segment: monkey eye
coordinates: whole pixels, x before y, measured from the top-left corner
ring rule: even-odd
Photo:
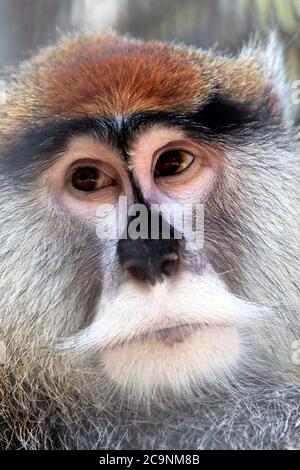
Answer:
[[[111,186],[116,184],[115,180],[96,167],[88,166],[82,166],[74,170],[71,176],[71,183],[73,187],[77,190],[85,192],[89,192],[94,191],[98,189],[102,189],[106,187]]]
[[[176,175],[181,173],[191,166],[195,159],[193,155],[185,150],[177,149],[173,149],[165,152],[160,155],[156,163],[154,171],[154,176],[157,177],[171,176]]]

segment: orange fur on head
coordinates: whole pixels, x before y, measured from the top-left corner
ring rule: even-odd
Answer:
[[[15,128],[27,122],[35,123],[52,118],[68,118],[86,116],[116,116],[143,110],[175,110],[192,111],[198,108],[209,96],[217,91],[222,91],[222,97],[236,97],[239,101],[260,100],[266,85],[262,72],[251,59],[238,58],[232,59],[188,47],[161,43],[156,41],[142,42],[110,34],[63,38],[58,45],[44,49],[30,61],[23,65],[16,84],[9,93],[5,110],[6,114],[6,126],[13,124]]]

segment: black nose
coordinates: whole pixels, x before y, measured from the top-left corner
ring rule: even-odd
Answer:
[[[180,265],[179,244],[178,240],[173,239],[165,240],[148,240],[138,239],[136,240],[127,239],[119,241],[118,250],[119,261],[123,268],[129,275],[133,279],[142,282],[148,282],[153,285],[158,281],[162,281],[165,276],[173,276],[178,272]]]

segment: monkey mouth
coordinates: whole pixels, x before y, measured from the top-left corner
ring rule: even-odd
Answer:
[[[170,345],[177,343],[183,342],[186,338],[190,336],[197,330],[202,326],[199,324],[181,324],[183,325],[178,325],[167,327],[160,329],[141,335],[139,339],[143,342],[152,340],[164,343]]]
[[[170,346],[180,343],[184,342],[188,338],[200,330],[207,332],[208,330],[217,329],[227,328],[231,325],[225,324],[194,323],[190,324],[181,324],[162,328],[158,329],[148,332],[136,335],[128,341],[121,342],[123,344],[134,343],[138,342],[141,343],[158,342]]]

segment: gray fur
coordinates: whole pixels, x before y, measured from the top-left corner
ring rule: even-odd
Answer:
[[[1,221],[0,240],[0,333],[7,346],[8,361],[1,369],[0,448],[80,448],[206,449],[263,449],[300,448],[300,368],[291,362],[291,345],[294,340],[300,339],[299,292],[299,228],[300,221],[299,178],[299,154],[296,130],[286,113],[280,127],[272,128],[249,145],[232,145],[227,155],[222,178],[216,191],[206,208],[206,254],[233,293],[266,309],[268,314],[258,328],[249,333],[255,341],[255,346],[250,344],[246,363],[221,385],[194,392],[193,398],[160,397],[155,403],[136,404],[119,395],[102,371],[96,365],[92,354],[81,359],[57,348],[57,339],[70,337],[89,324],[102,288],[101,282],[103,271],[112,269],[118,278],[118,267],[107,260],[106,249],[82,223],[52,205],[44,196],[43,188],[36,183],[12,188],[1,174],[0,217]],[[249,50],[243,56],[257,57],[257,49]],[[282,67],[281,61],[276,61],[274,66]],[[279,86],[281,97],[283,85],[281,81]],[[274,46],[268,52],[274,54]]]

